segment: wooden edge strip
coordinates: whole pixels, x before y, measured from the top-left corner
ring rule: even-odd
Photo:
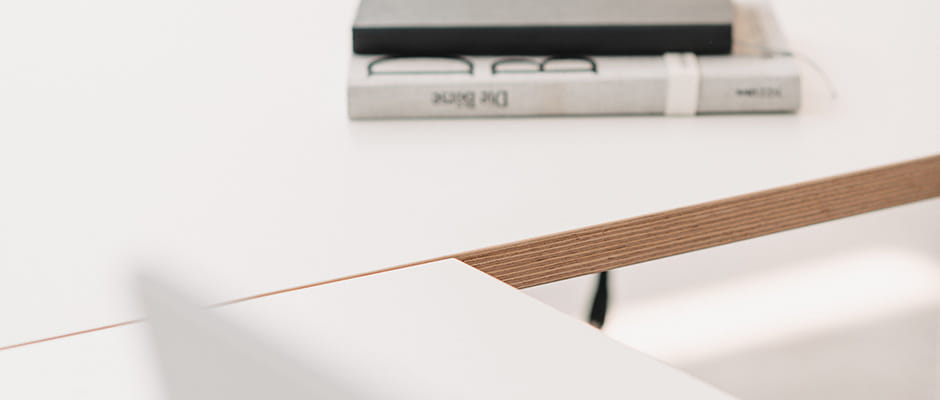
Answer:
[[[118,327],[133,324],[141,321],[140,319],[136,319],[99,327],[83,330],[35,340],[9,345],[4,347],[0,347],[0,351],[26,346],[34,344],[56,340],[74,336]]]
[[[940,155],[748,194],[633,218],[573,230],[454,255],[458,259],[518,288],[523,288],[608,270],[765,235],[940,196]]]
[[[209,305],[208,308],[214,308],[275,295],[338,282],[392,271],[403,268],[420,264],[419,262],[413,264],[403,265],[345,277],[303,285],[288,288],[259,294],[226,301]],[[64,334],[0,347],[0,351],[69,337],[82,334],[89,333],[134,324],[145,321],[147,318],[141,318],[89,329]]]
[[[940,155],[924,158],[675,209],[666,211],[562,232],[491,247],[392,267],[370,272],[248,296],[211,305],[217,307],[391,271],[449,258],[455,258],[513,286],[521,289],[739,241],[940,196]],[[1,347],[1,351],[137,323],[139,319]]]

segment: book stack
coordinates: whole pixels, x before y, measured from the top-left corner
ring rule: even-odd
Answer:
[[[602,10],[616,8],[617,2],[594,0],[574,4],[592,4],[598,6],[584,12],[602,23],[590,25],[586,15],[556,23],[558,29],[546,28],[546,20],[560,18],[553,12],[526,16],[527,22],[506,17],[469,14],[498,21],[504,25],[473,23],[451,16],[446,25],[424,24],[406,10],[397,16],[387,4],[393,0],[375,0],[371,3],[386,6],[377,11],[363,0],[354,30],[354,49],[348,76],[348,111],[351,119],[388,118],[593,115],[683,115],[796,111],[800,103],[800,72],[769,5],[762,2],[741,2],[722,7],[720,1],[658,0],[631,0],[659,5],[665,16],[641,7],[619,16]],[[430,10],[431,15],[446,15],[446,10]],[[448,42],[458,51],[446,53]],[[522,10],[502,10],[512,16]],[[708,9],[695,9],[710,1]],[[582,53],[574,50],[582,48],[590,50]],[[527,39],[533,46],[522,46]]]

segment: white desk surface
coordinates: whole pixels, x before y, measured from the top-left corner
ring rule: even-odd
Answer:
[[[573,398],[614,399],[618,398],[732,400],[728,395],[684,373],[616,341],[582,321],[578,321],[461,262],[451,259],[232,305],[204,314],[198,309],[191,309],[172,291],[149,297],[157,329],[148,322],[10,350],[0,360],[0,398],[156,399],[165,393],[179,399],[297,398],[295,389],[313,395],[310,387],[298,388],[294,380],[331,387],[358,399],[569,399]],[[159,356],[173,371],[163,388],[159,381],[157,358],[150,347],[151,334],[157,339]]]
[[[195,282],[213,282],[204,300],[218,301],[349,275],[413,261],[938,153],[940,149],[940,37],[938,1],[913,0],[903,3],[789,0],[774,5],[794,50],[818,63],[830,76],[840,97],[831,101],[820,76],[806,68],[804,109],[796,115],[743,115],[688,118],[632,117],[388,121],[354,122],[346,119],[344,88],[354,2],[285,1],[267,2],[170,0],[158,2],[36,0],[2,5],[0,16],[0,346],[136,318],[128,281],[136,264],[155,264]]]

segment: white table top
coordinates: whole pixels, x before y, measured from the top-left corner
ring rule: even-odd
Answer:
[[[1,398],[156,399],[167,393],[174,399],[323,398],[324,388],[339,391],[344,399],[568,399],[583,396],[594,399],[618,398],[732,400],[730,396],[682,372],[614,340],[584,322],[572,318],[459,261],[452,259],[240,303],[207,312],[185,303],[187,291],[151,284],[147,304],[152,321],[10,350],[0,358],[0,374],[6,381],[0,388]],[[166,372],[166,385],[160,384],[159,371]],[[43,359],[57,362],[37,363]]]
[[[286,0],[281,2],[182,1],[140,2],[46,0],[6,4],[0,14],[0,262],[0,346],[136,318],[128,281],[137,264],[155,264],[195,282],[213,282],[204,301],[219,301],[374,270],[399,264],[933,154],[940,152],[940,32],[935,20],[940,11],[938,2],[909,2],[903,6],[866,2],[790,0],[774,4],[794,50],[816,62],[828,73],[840,97],[832,101],[820,76],[806,68],[804,109],[796,115],[747,115],[686,118],[634,117],[385,121],[353,122],[346,119],[344,85],[354,3]]]

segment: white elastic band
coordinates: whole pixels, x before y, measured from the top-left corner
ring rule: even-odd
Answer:
[[[698,107],[700,76],[699,68],[695,54],[691,53],[665,53],[664,57],[667,73],[665,104],[665,115],[676,116],[688,116],[695,115]]]

